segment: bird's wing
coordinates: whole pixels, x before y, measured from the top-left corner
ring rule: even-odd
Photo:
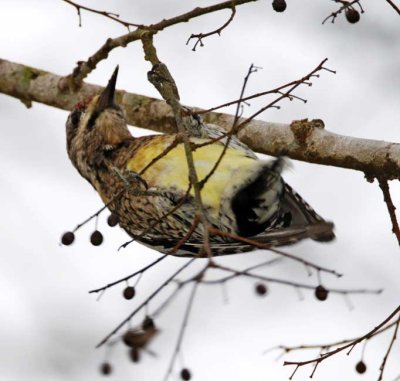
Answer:
[[[283,198],[281,202],[282,215],[289,213],[291,218],[290,226],[294,227],[302,227],[310,225],[311,226],[320,223],[327,223],[304,199],[287,184],[285,183],[285,189]],[[325,231],[321,230],[320,234],[312,236],[311,238],[317,241],[326,242],[333,240],[335,237],[333,229]]]

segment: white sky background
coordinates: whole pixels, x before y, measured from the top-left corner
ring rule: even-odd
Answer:
[[[122,284],[107,292],[99,303],[87,291],[131,273],[158,257],[156,253],[136,244],[121,252],[115,250],[128,239],[124,232],[106,227],[104,215],[98,224],[105,235],[105,243],[96,249],[87,240],[95,224],[83,227],[72,247],[59,247],[59,234],[72,228],[101,206],[100,198],[72,167],[66,153],[64,128],[67,112],[37,104],[28,110],[16,99],[0,95],[0,196],[2,200],[0,275],[0,380],[103,380],[96,369],[105,356],[105,350],[94,350],[94,345],[183,261],[173,258],[145,274],[138,288],[138,297],[129,302],[121,298]],[[303,87],[296,94],[308,98],[308,103],[283,101],[281,110],[269,110],[260,117],[264,120],[286,122],[302,118],[323,118],[329,131],[353,136],[394,141],[399,141],[400,101],[400,18],[385,1],[363,0],[365,12],[357,25],[351,25],[340,16],[334,25],[320,22],[337,7],[331,0],[288,0],[288,9],[282,15],[272,11],[271,0],[238,7],[234,22],[219,37],[213,36],[205,40],[205,47],[194,52],[184,44],[191,33],[210,31],[224,23],[230,12],[224,11],[170,28],[154,37],[159,56],[169,67],[177,82],[183,104],[209,107],[238,97],[244,75],[251,63],[265,68],[251,77],[247,93],[262,91],[298,78],[311,70],[325,57],[330,58],[326,66],[337,71],[336,76],[324,71],[311,88]],[[323,282],[327,287],[354,288],[385,288],[381,296],[354,296],[350,298],[355,308],[351,311],[342,297],[332,294],[325,303],[317,302],[311,292],[305,292],[301,302],[293,288],[269,284],[270,294],[265,298],[255,297],[252,280],[240,279],[227,285],[229,302],[225,304],[221,287],[200,288],[183,344],[184,364],[192,370],[195,380],[225,380],[236,381],[287,380],[293,368],[282,368],[282,359],[275,362],[276,353],[262,355],[263,350],[279,344],[290,345],[325,342],[361,335],[385,318],[398,305],[400,253],[378,185],[365,182],[362,173],[294,162],[284,178],[325,217],[336,223],[337,241],[328,245],[306,242],[287,251],[345,273],[340,281],[323,274]],[[122,26],[99,16],[82,13],[83,28],[79,28],[75,9],[60,1],[14,1],[1,1],[0,24],[0,57],[60,74],[70,74],[77,60],[84,60],[101,46],[107,38],[126,33]],[[121,344],[108,359],[115,365],[114,380],[160,380],[165,373],[177,336],[188,294],[184,292],[156,322],[162,332],[150,347],[159,354],[157,359],[145,356],[139,365],[131,364]],[[121,66],[117,88],[158,97],[157,93],[147,81],[146,73],[151,67],[144,60],[140,44],[136,43],[124,49],[117,49],[87,78],[90,82],[105,85],[117,63]],[[370,341],[364,355],[369,371],[362,377],[355,373],[354,366],[361,356],[361,346],[355,348],[350,357],[341,354],[321,364],[314,377],[318,380],[358,379],[375,380],[391,334]],[[212,2],[176,1],[120,1],[85,2],[94,7],[120,13],[123,19],[141,23],[155,22]],[[308,278],[303,267],[288,261],[262,271],[266,275],[316,284],[315,276]],[[223,263],[242,268],[272,257],[270,253],[261,252],[218,260]],[[385,380],[393,380],[399,373],[399,346],[398,342],[389,361]],[[312,368],[298,370],[295,380],[307,380]],[[399,184],[391,182],[393,198],[400,205]],[[254,112],[263,102],[254,101],[246,113]],[[294,359],[318,355],[311,352],[290,356]]]

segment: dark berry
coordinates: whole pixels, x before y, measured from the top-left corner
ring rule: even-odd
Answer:
[[[150,317],[148,316],[147,315],[142,323],[142,329],[145,331],[151,330],[155,329],[155,325],[153,319]]]
[[[140,358],[139,350],[135,347],[132,347],[129,352],[130,359],[135,363],[139,362]]]
[[[186,368],[183,368],[180,373],[180,375],[181,379],[185,381],[189,381],[191,379],[191,375],[190,371]]]
[[[286,1],[284,0],[273,0],[272,5],[273,9],[277,12],[284,12],[287,6]]]
[[[93,244],[91,245],[97,246],[101,245],[103,241],[103,236],[101,232],[97,230],[93,232],[90,237],[90,242]]]
[[[103,362],[105,363],[102,363],[100,367],[100,371],[103,375],[107,375],[111,374],[112,370],[112,366],[107,362]]]
[[[367,368],[365,363],[362,360],[360,361],[356,364],[355,370],[356,368],[357,373],[362,374],[366,372]]]
[[[113,227],[117,225],[119,221],[119,219],[117,215],[113,213],[109,215],[107,219],[107,222],[110,227]]]
[[[345,12],[345,15],[348,22],[352,24],[357,23],[360,19],[360,15],[358,11],[353,8],[347,8]]]
[[[255,292],[256,290],[257,295],[262,296],[263,296],[267,293],[267,289],[266,285],[265,285],[262,283],[257,283],[255,287]]]
[[[125,288],[123,292],[123,297],[128,300],[132,299],[135,295],[135,288],[131,286],[129,286]]]
[[[63,234],[62,237],[61,241],[63,245],[70,245],[74,242],[75,236],[73,232],[68,231]]]
[[[318,300],[323,301],[324,301],[327,299],[329,292],[326,288],[321,285],[320,285],[316,287],[315,292],[315,296]]]

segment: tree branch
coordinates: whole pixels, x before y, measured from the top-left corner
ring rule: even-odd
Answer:
[[[82,5],[70,0],[62,0],[65,2],[71,5],[76,8],[78,14],[79,22],[79,27],[83,26],[82,25],[81,14],[81,10],[84,10],[93,13],[101,15],[117,22],[129,29],[130,26],[135,27],[141,27],[142,25],[131,23],[120,19],[118,14],[111,12],[105,11],[101,11],[91,8]]]
[[[400,246],[400,230],[396,215],[396,211],[395,213],[396,208],[394,205],[390,194],[389,185],[386,179],[382,177],[378,177],[377,179],[383,194],[385,204],[386,204],[388,211],[392,224],[392,231],[396,236],[397,240]]]
[[[386,0],[391,7],[400,15],[400,10],[399,6],[398,6],[391,0]]]
[[[253,120],[238,134],[239,138],[255,151],[266,154],[279,155],[284,148],[290,158],[313,163],[333,166],[362,171],[370,178],[382,175],[389,179],[400,178],[400,144],[381,141],[357,138],[332,133],[325,130],[323,122],[319,120],[307,121],[296,121],[291,124],[273,123]],[[17,98],[30,108],[32,100],[69,111],[78,101],[87,97],[99,93],[102,87],[84,83],[79,92],[72,92],[64,93],[59,89],[58,84],[62,77],[42,70],[0,59],[0,92]],[[137,94],[127,92],[120,90],[117,94],[117,101],[123,109],[129,124],[165,133],[176,132],[176,123],[170,107],[163,101]],[[234,116],[221,113],[210,113],[204,116],[205,122],[216,124],[228,131],[233,125]]]
[[[143,34],[149,31],[156,33],[165,29],[166,28],[180,23],[187,22],[192,19],[200,16],[247,3],[256,1],[258,0],[230,0],[205,7],[197,7],[191,11],[185,13],[168,19],[164,19],[157,23],[146,26],[141,26],[133,31],[113,39],[109,37],[106,41],[98,50],[85,61],[79,61],[72,74],[65,78],[62,82],[64,89],[69,87],[78,88],[81,86],[82,82],[87,76],[96,66],[99,62],[107,58],[109,53],[114,49],[118,47],[125,47],[130,43],[138,40],[142,38]]]
[[[321,362],[334,355],[347,349],[348,349],[347,354],[351,352],[355,346],[365,340],[367,340],[376,335],[377,332],[382,330],[383,327],[392,320],[394,316],[398,314],[400,310],[400,305],[383,321],[379,324],[373,329],[364,335],[346,344],[331,351],[323,353],[318,357],[314,358],[310,360],[302,361],[285,361],[282,365],[295,365],[296,367],[292,375],[289,379],[292,379],[297,369],[301,366],[309,364],[315,364],[314,372],[316,368]],[[389,353],[392,345],[396,337],[396,336],[391,340],[390,348],[387,353]],[[395,334],[397,333],[397,324],[396,329]]]
[[[186,43],[187,46],[192,39],[197,39],[197,40],[194,44],[192,51],[195,51],[199,43],[201,47],[204,46],[203,39],[204,39],[215,34],[221,35],[222,31],[232,22],[234,18],[236,13],[236,9],[234,5],[234,2],[232,0],[232,9],[231,14],[228,20],[220,27],[210,32],[205,33],[191,34]]]

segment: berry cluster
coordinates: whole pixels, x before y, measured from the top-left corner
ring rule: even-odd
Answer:
[[[90,240],[91,244],[95,246],[99,246],[103,243],[104,239],[103,235],[98,229],[94,230],[90,236]],[[78,230],[76,229],[73,231],[68,231],[63,234],[61,238],[61,243],[66,246],[68,246],[72,244],[75,240],[75,235],[74,231]],[[107,223],[110,227],[114,227],[118,224],[119,220],[117,215],[113,213],[109,215],[107,219]]]

